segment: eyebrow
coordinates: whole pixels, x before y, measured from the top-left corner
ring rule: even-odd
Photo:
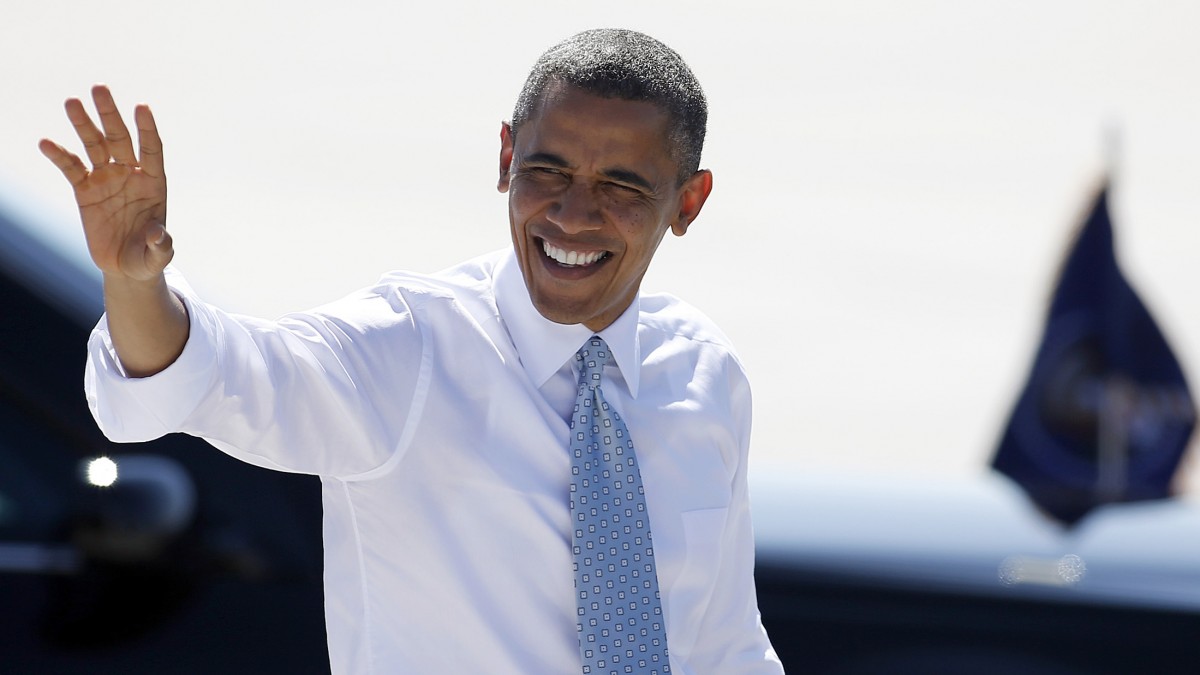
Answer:
[[[616,181],[636,186],[641,188],[649,192],[654,192],[654,188],[650,182],[634,171],[620,168],[609,168],[611,169],[601,170],[601,174]]]
[[[646,179],[635,171],[619,167],[600,170],[601,175],[612,180],[636,186],[650,192],[654,192],[654,186]],[[569,163],[559,155],[548,152],[535,152],[524,157],[524,162],[547,165],[562,169],[570,168]]]
[[[560,156],[552,153],[544,152],[535,152],[524,157],[525,162],[548,165],[560,168],[569,168],[569,164]]]

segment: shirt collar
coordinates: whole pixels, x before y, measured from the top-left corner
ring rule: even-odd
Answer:
[[[541,387],[575,354],[588,338],[596,333],[581,324],[558,324],[543,317],[533,305],[513,251],[509,250],[497,264],[493,284],[493,288],[499,313],[513,340],[523,367],[536,386]],[[640,292],[618,319],[598,333],[608,345],[631,396],[636,398],[639,385],[641,357],[637,332],[640,298]]]

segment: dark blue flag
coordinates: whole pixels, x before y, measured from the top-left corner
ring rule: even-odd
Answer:
[[[1019,484],[1044,511],[1062,522],[1074,523],[1100,503],[1166,498],[1195,424],[1195,407],[1182,370],[1154,320],[1121,273],[1116,260],[1105,185],[1096,198],[1093,207],[1063,265],[1033,369],[1016,404],[993,461],[993,467]]]

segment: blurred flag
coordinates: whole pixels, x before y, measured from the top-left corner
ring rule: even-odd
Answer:
[[[1102,188],[1065,261],[1048,314],[1044,335],[1024,391],[1020,395],[993,461],[994,468],[1016,481],[1045,512],[1066,523],[1075,523],[1092,508],[1103,503],[1168,497],[1171,483],[1195,425],[1196,411],[1183,372],[1153,319],[1121,273],[1115,257],[1106,186]]]

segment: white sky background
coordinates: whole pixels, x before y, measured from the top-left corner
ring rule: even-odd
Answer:
[[[975,473],[985,466],[1031,362],[1056,268],[1105,163],[1104,130],[1116,124],[1122,136],[1113,206],[1121,263],[1180,355],[1194,389],[1200,389],[1200,264],[1200,39],[1200,4],[1183,1],[830,2],[546,3],[265,2],[221,0],[193,3],[135,0],[106,4],[46,0],[7,4],[0,22],[0,183],[84,248],[67,185],[35,148],[40,136],[73,142],[60,102],[107,81],[127,115],[139,100],[153,105],[165,143],[177,264],[209,299],[231,310],[270,316],[331,300],[397,268],[432,271],[509,243],[505,198],[495,191],[498,132],[534,59],[548,45],[582,28],[617,25],[646,31],[672,45],[692,64],[710,99],[709,139],[703,164],[715,172],[714,195],[685,239],[667,238],[644,286],[687,298],[718,321],[738,346],[756,387],[756,461],[797,467],[937,476]]]

